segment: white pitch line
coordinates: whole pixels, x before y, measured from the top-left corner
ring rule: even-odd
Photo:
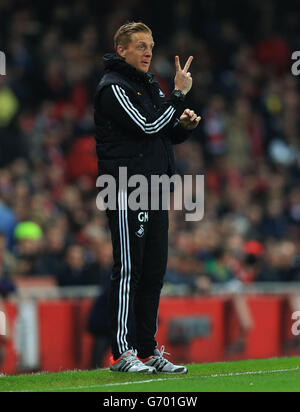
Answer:
[[[165,381],[178,379],[180,378],[159,378],[157,379],[153,379],[137,381],[132,381],[116,383],[103,384],[84,386],[80,386],[64,388],[54,389],[52,390],[62,390],[81,389],[105,387],[109,387],[122,385],[122,386],[134,384],[139,384],[155,382],[160,381]]]
[[[105,384],[90,385],[82,386],[65,387],[44,389],[44,391],[56,391],[65,390],[82,389],[86,389],[107,387],[123,385],[138,384],[155,382],[160,381],[174,380],[179,378],[159,378],[157,379],[153,379],[137,381],[122,382]],[[36,392],[38,391],[28,390],[25,390],[21,391],[8,391],[11,392]]]
[[[228,377],[239,376],[256,375],[267,374],[282,373],[287,372],[300,371],[300,367],[296,367],[298,368],[287,369],[273,370],[266,371],[268,370],[258,371],[238,372],[234,373],[224,374],[216,374],[205,376],[201,376],[201,378],[205,378],[205,379],[209,378]]]
[[[179,377],[172,377],[168,378],[162,378],[145,380],[137,381],[133,381],[114,383],[80,386],[65,387],[57,388],[52,388],[46,389],[43,391],[56,391],[65,390],[84,389],[103,388],[117,386],[121,386],[141,384],[148,383],[164,381],[179,380],[184,379]],[[242,376],[255,375],[271,374],[293,372],[300,371],[300,367],[288,369],[269,370],[251,371],[239,372],[224,374],[215,374],[197,377],[193,376],[185,376],[185,379],[208,379],[213,378]],[[35,391],[21,391],[24,392],[37,392]]]

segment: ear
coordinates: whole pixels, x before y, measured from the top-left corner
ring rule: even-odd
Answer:
[[[126,53],[126,49],[121,45],[118,45],[117,48],[117,50],[116,50],[119,55],[123,58],[125,58]]]

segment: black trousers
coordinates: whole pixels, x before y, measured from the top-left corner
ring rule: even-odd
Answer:
[[[141,210],[133,211],[128,208],[128,196],[126,191],[118,192],[118,211],[107,210],[108,217],[112,240],[114,262],[111,281],[110,296],[110,313],[112,337],[111,342],[113,356],[116,360],[121,354],[132,348],[137,350],[139,357],[144,358],[152,355],[157,345],[155,338],[157,330],[159,301],[167,264],[168,246],[168,229],[169,223],[167,210]],[[131,325],[135,322],[135,332],[133,335]]]

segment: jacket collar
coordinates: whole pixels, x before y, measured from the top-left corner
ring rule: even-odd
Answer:
[[[149,73],[144,73],[140,72],[130,65],[123,59],[115,53],[105,54],[103,58],[104,66],[106,71],[114,71],[123,74],[131,79],[139,82],[152,83],[154,78],[153,74]]]

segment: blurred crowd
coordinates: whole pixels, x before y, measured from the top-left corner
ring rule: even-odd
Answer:
[[[186,286],[190,293],[206,292],[212,283],[223,284],[231,290],[239,289],[236,281],[243,283],[266,281],[284,282],[300,280],[300,106],[299,79],[291,74],[291,56],[300,43],[299,10],[296,2],[245,0],[242,5],[237,1],[200,0],[146,1],[131,0],[91,1],[34,1],[0,0],[0,49],[7,54],[7,75],[0,78],[0,278],[52,275],[60,286],[81,285],[98,285],[108,276],[112,262],[111,244],[105,214],[96,209],[96,190],[97,166],[94,147],[93,96],[102,72],[102,55],[113,50],[113,35],[119,26],[129,20],[143,21],[151,27],[156,45],[151,70],[157,77],[166,93],[172,91],[174,75],[174,55],[179,54],[183,62],[190,55],[195,56],[191,69],[194,81],[187,105],[202,116],[201,124],[188,142],[175,147],[179,174],[205,174],[205,216],[201,222],[186,222],[183,212],[172,210],[170,214],[170,255],[166,280],[167,284]]]

